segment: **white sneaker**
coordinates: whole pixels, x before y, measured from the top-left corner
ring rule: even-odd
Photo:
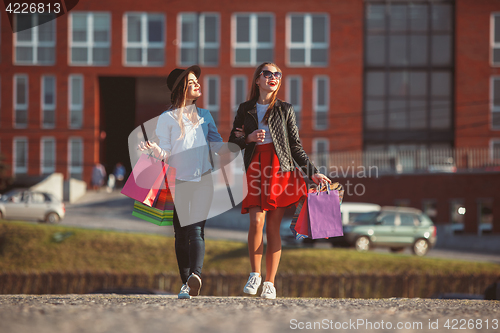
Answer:
[[[201,278],[197,275],[193,273],[188,277],[187,284],[189,287],[190,288],[189,293],[190,296],[198,296],[202,285]]]
[[[191,297],[189,293],[190,292],[190,288],[187,284],[183,284],[185,285],[182,285],[181,289],[178,295],[178,299],[191,299]]]
[[[243,290],[245,294],[246,293],[251,295],[255,295],[261,283],[261,277],[259,273],[253,272],[252,272]]]
[[[269,299],[275,299],[276,297],[276,290],[273,284],[274,283],[268,282],[267,281],[263,283],[263,289],[261,295],[262,298]]]

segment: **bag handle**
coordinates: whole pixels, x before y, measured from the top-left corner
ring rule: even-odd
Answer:
[[[221,170],[225,181],[227,190],[230,198],[231,203],[233,208],[236,206],[234,200],[232,193],[224,167],[225,166],[221,166]],[[209,150],[209,155],[212,168],[214,168],[214,164],[212,154],[210,143],[211,142],[207,142],[207,143]]]

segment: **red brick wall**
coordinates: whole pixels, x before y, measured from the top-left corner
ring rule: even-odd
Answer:
[[[490,125],[490,108],[489,104],[490,94],[490,76],[495,75],[500,75],[500,68],[495,68],[490,65],[490,17],[493,12],[500,12],[500,2],[496,0],[457,0],[456,5],[456,16],[455,58],[456,64],[455,77],[455,90],[456,116],[455,120],[456,132],[455,141],[456,147],[488,147],[491,138],[500,138],[500,131],[492,131]]]

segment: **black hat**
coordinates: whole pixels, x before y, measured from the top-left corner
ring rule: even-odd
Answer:
[[[194,65],[186,69],[181,69],[177,68],[171,71],[167,78],[167,85],[171,92],[176,88],[181,80],[187,75],[191,72],[193,72],[196,77],[199,78],[201,71],[200,67],[196,65]]]

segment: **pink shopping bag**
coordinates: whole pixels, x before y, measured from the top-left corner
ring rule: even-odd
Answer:
[[[328,190],[326,191],[319,191],[315,193],[308,193],[308,200],[309,232],[309,237],[314,239],[343,236],[343,230],[342,226],[340,206],[339,191],[335,190]]]
[[[146,205],[152,207],[160,189],[164,189],[169,186],[165,183],[167,171],[170,167],[164,162],[150,155],[142,154],[138,161],[134,167],[121,192],[121,193]]]

